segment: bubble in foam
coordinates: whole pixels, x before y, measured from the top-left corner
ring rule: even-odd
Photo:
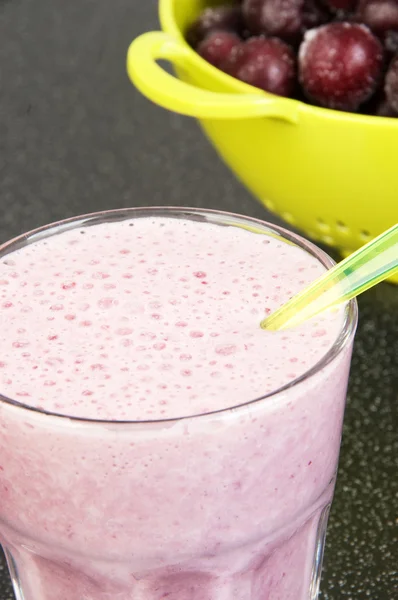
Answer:
[[[195,330],[191,331],[190,334],[189,334],[191,338],[201,338],[205,335],[204,334],[202,331]]]
[[[52,380],[45,380],[43,383],[44,386],[48,387],[52,387],[56,385],[56,382]]]
[[[86,312],[90,307],[90,304],[86,302],[81,302],[77,307],[78,310],[82,312]]]
[[[212,371],[210,374],[211,377],[214,378],[219,378],[221,377],[221,373],[218,371]]]
[[[224,344],[216,346],[215,351],[217,354],[225,356],[234,354],[238,351],[238,347],[234,344]]]
[[[156,339],[157,335],[155,333],[148,331],[144,331],[146,332],[141,332],[139,335],[139,337],[145,340],[151,340]]]
[[[162,342],[158,342],[160,343],[155,343],[153,346],[154,349],[159,351],[165,349],[166,347],[166,343]]]
[[[123,336],[131,335],[133,333],[133,329],[128,327],[121,327],[117,329],[116,329],[115,333],[118,335]]]
[[[29,341],[25,340],[18,340],[12,343],[12,347],[18,349],[23,348],[27,346],[29,346]]]
[[[108,309],[114,306],[118,306],[118,300],[115,299],[111,297],[104,297],[99,300],[98,303],[99,308],[104,309]]]
[[[102,370],[106,369],[105,365],[101,363],[95,363],[91,365],[90,368],[93,371],[104,371]]]
[[[31,396],[29,392],[25,391],[18,391],[16,394],[17,397],[21,397],[26,398]]]
[[[62,304],[54,304],[50,306],[50,310],[55,311],[60,311],[64,310],[64,305]]]
[[[312,333],[312,337],[314,338],[321,337],[325,337],[323,336],[327,335],[327,331],[324,329],[318,329]]]

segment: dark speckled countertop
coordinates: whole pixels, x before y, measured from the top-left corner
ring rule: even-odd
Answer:
[[[164,204],[202,206],[234,211],[266,219],[272,219],[237,182],[216,156],[193,121],[166,112],[150,104],[131,87],[124,72],[125,53],[130,40],[141,32],[157,27],[156,0],[0,0],[0,242],[29,229],[60,218],[107,208]],[[359,327],[353,361],[338,482],[328,533],[322,591],[323,600],[396,600],[398,594],[398,287],[383,284],[361,298]],[[0,600],[12,600],[12,592],[6,568],[0,557]]]

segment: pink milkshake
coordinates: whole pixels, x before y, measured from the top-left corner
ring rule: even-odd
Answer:
[[[260,222],[234,215],[187,209],[132,209],[75,219],[38,231],[0,248],[0,540],[6,552],[18,600],[316,600],[327,516],[334,489],[356,312],[355,304],[320,316],[292,330],[271,332],[260,329],[260,320],[323,272],[332,263],[323,253],[297,237]]]

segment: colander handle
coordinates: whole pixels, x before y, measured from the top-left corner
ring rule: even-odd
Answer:
[[[190,48],[170,35],[159,31],[146,33],[135,39],[129,47],[127,58],[127,71],[132,82],[142,93],[155,103],[169,110],[200,119],[233,119],[263,117],[269,117],[278,118],[293,123],[298,122],[298,108],[297,103],[291,100],[261,92],[244,94],[220,93],[206,90],[184,82],[165,71],[156,61],[160,59],[167,60],[189,72],[194,72],[201,68],[199,63],[203,61],[195,55]],[[206,62],[204,68],[209,68]]]

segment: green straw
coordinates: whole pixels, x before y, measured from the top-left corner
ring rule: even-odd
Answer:
[[[294,327],[326,310],[348,301],[375,285],[398,272],[398,224],[396,224],[325,273],[307,288],[293,297],[273,313],[261,322],[261,328],[271,330],[279,330]]]

